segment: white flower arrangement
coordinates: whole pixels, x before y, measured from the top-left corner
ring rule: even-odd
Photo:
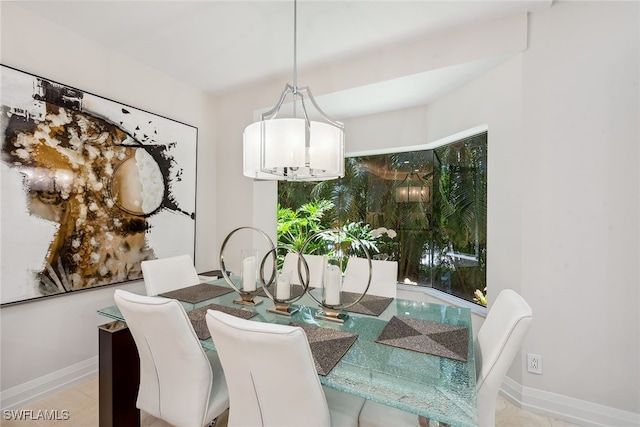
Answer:
[[[393,249],[396,243],[392,241],[397,235],[396,231],[392,229],[388,229],[384,227],[380,227],[371,231],[371,235],[376,239],[376,245],[378,249],[380,254],[384,254],[385,256],[389,256]]]
[[[384,227],[379,227],[371,232],[371,234],[375,237],[379,237],[385,234],[386,233],[389,237],[390,238],[395,238],[397,234],[393,229],[388,229]]]

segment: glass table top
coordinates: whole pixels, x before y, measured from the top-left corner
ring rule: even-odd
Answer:
[[[329,387],[454,426],[477,426],[476,378],[470,309],[408,300],[395,299],[379,317],[351,313],[343,324],[314,318],[320,307],[307,294],[293,304],[299,308],[298,312],[289,317],[266,311],[274,305],[269,298],[256,297],[264,302],[255,306],[241,306],[233,302],[239,295],[235,292],[195,304],[182,303],[187,311],[213,303],[251,311],[259,313],[250,320],[282,324],[294,322],[335,329],[356,334],[358,338],[349,350],[327,376],[319,376],[322,385]],[[430,321],[468,328],[468,354],[465,362],[390,346],[374,342],[393,316]],[[116,305],[98,310],[99,314],[117,320],[125,320]],[[201,341],[203,348],[215,351],[215,345],[210,338]],[[222,286],[228,286],[222,278],[208,283]]]

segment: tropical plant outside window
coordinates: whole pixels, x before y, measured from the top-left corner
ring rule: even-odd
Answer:
[[[486,286],[487,135],[483,133],[434,149],[346,158],[344,178],[316,183],[306,182],[278,182],[278,241],[280,245],[301,249],[306,239],[318,231],[330,228],[340,228],[359,238],[374,258],[398,261],[398,281],[436,288],[467,300],[483,304]]]

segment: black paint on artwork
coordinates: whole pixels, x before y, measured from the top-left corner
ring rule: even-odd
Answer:
[[[33,96],[34,99],[67,108],[72,110],[79,111],[82,109],[82,103],[84,94],[81,91],[61,85],[42,79],[37,79],[36,82],[35,92]]]

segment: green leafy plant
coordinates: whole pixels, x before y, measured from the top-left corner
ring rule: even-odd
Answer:
[[[315,200],[304,204],[296,209],[284,208],[279,205],[277,215],[277,234],[278,244],[290,250],[295,250],[300,251],[308,239],[319,231],[327,228],[326,224],[323,224],[323,217],[325,213],[333,208],[333,203],[327,200]],[[306,252],[311,253],[315,252],[321,244],[310,242],[310,247],[307,248]]]
[[[312,225],[317,229],[296,230],[297,247],[301,247],[311,232],[331,228],[347,231],[357,237],[369,251],[372,258],[392,260],[398,262],[398,279],[436,288],[479,304],[481,300],[474,299],[474,291],[486,287],[487,156],[487,133],[482,133],[435,149],[350,157],[345,160],[344,178],[317,182],[278,182],[279,202],[290,209],[295,221],[308,217],[298,207],[312,200],[330,200],[333,207],[325,211],[320,219]],[[352,256],[357,246],[341,240],[339,249],[325,241],[317,244],[316,253],[328,254],[331,250],[345,252],[346,247],[350,248]],[[406,200],[401,196],[416,184],[423,190],[420,200]],[[296,241],[293,235],[288,241]],[[315,249],[309,246],[305,252]]]
[[[398,247],[398,243],[395,239],[397,235],[396,231],[392,229],[388,229],[384,227],[380,227],[370,232],[375,239],[375,245],[377,249],[378,254],[377,258],[382,259],[388,259],[395,260],[395,253]]]
[[[277,236],[279,246],[289,250],[301,251],[305,248],[304,252],[308,254],[316,253],[325,255],[342,257],[355,256],[365,257],[364,248],[372,255],[380,252],[377,243],[381,235],[374,236],[369,224],[359,221],[355,222],[351,221],[346,222],[342,227],[334,228],[325,218],[325,214],[334,207],[333,202],[326,200],[314,200],[314,201],[306,203],[295,209],[279,206],[277,216]],[[325,233],[313,239],[310,238],[322,231],[336,228],[345,233]],[[279,260],[280,265],[283,260]],[[341,264],[346,265],[346,261]]]
[[[349,221],[343,225],[342,230],[348,233],[345,238],[346,242],[350,247],[351,250],[355,255],[363,257],[365,256],[364,251],[362,247],[366,248],[370,255],[374,252],[380,252],[376,245],[376,239],[373,235],[369,224],[367,224],[361,221],[355,222]],[[361,247],[355,239],[359,240],[362,246]]]

